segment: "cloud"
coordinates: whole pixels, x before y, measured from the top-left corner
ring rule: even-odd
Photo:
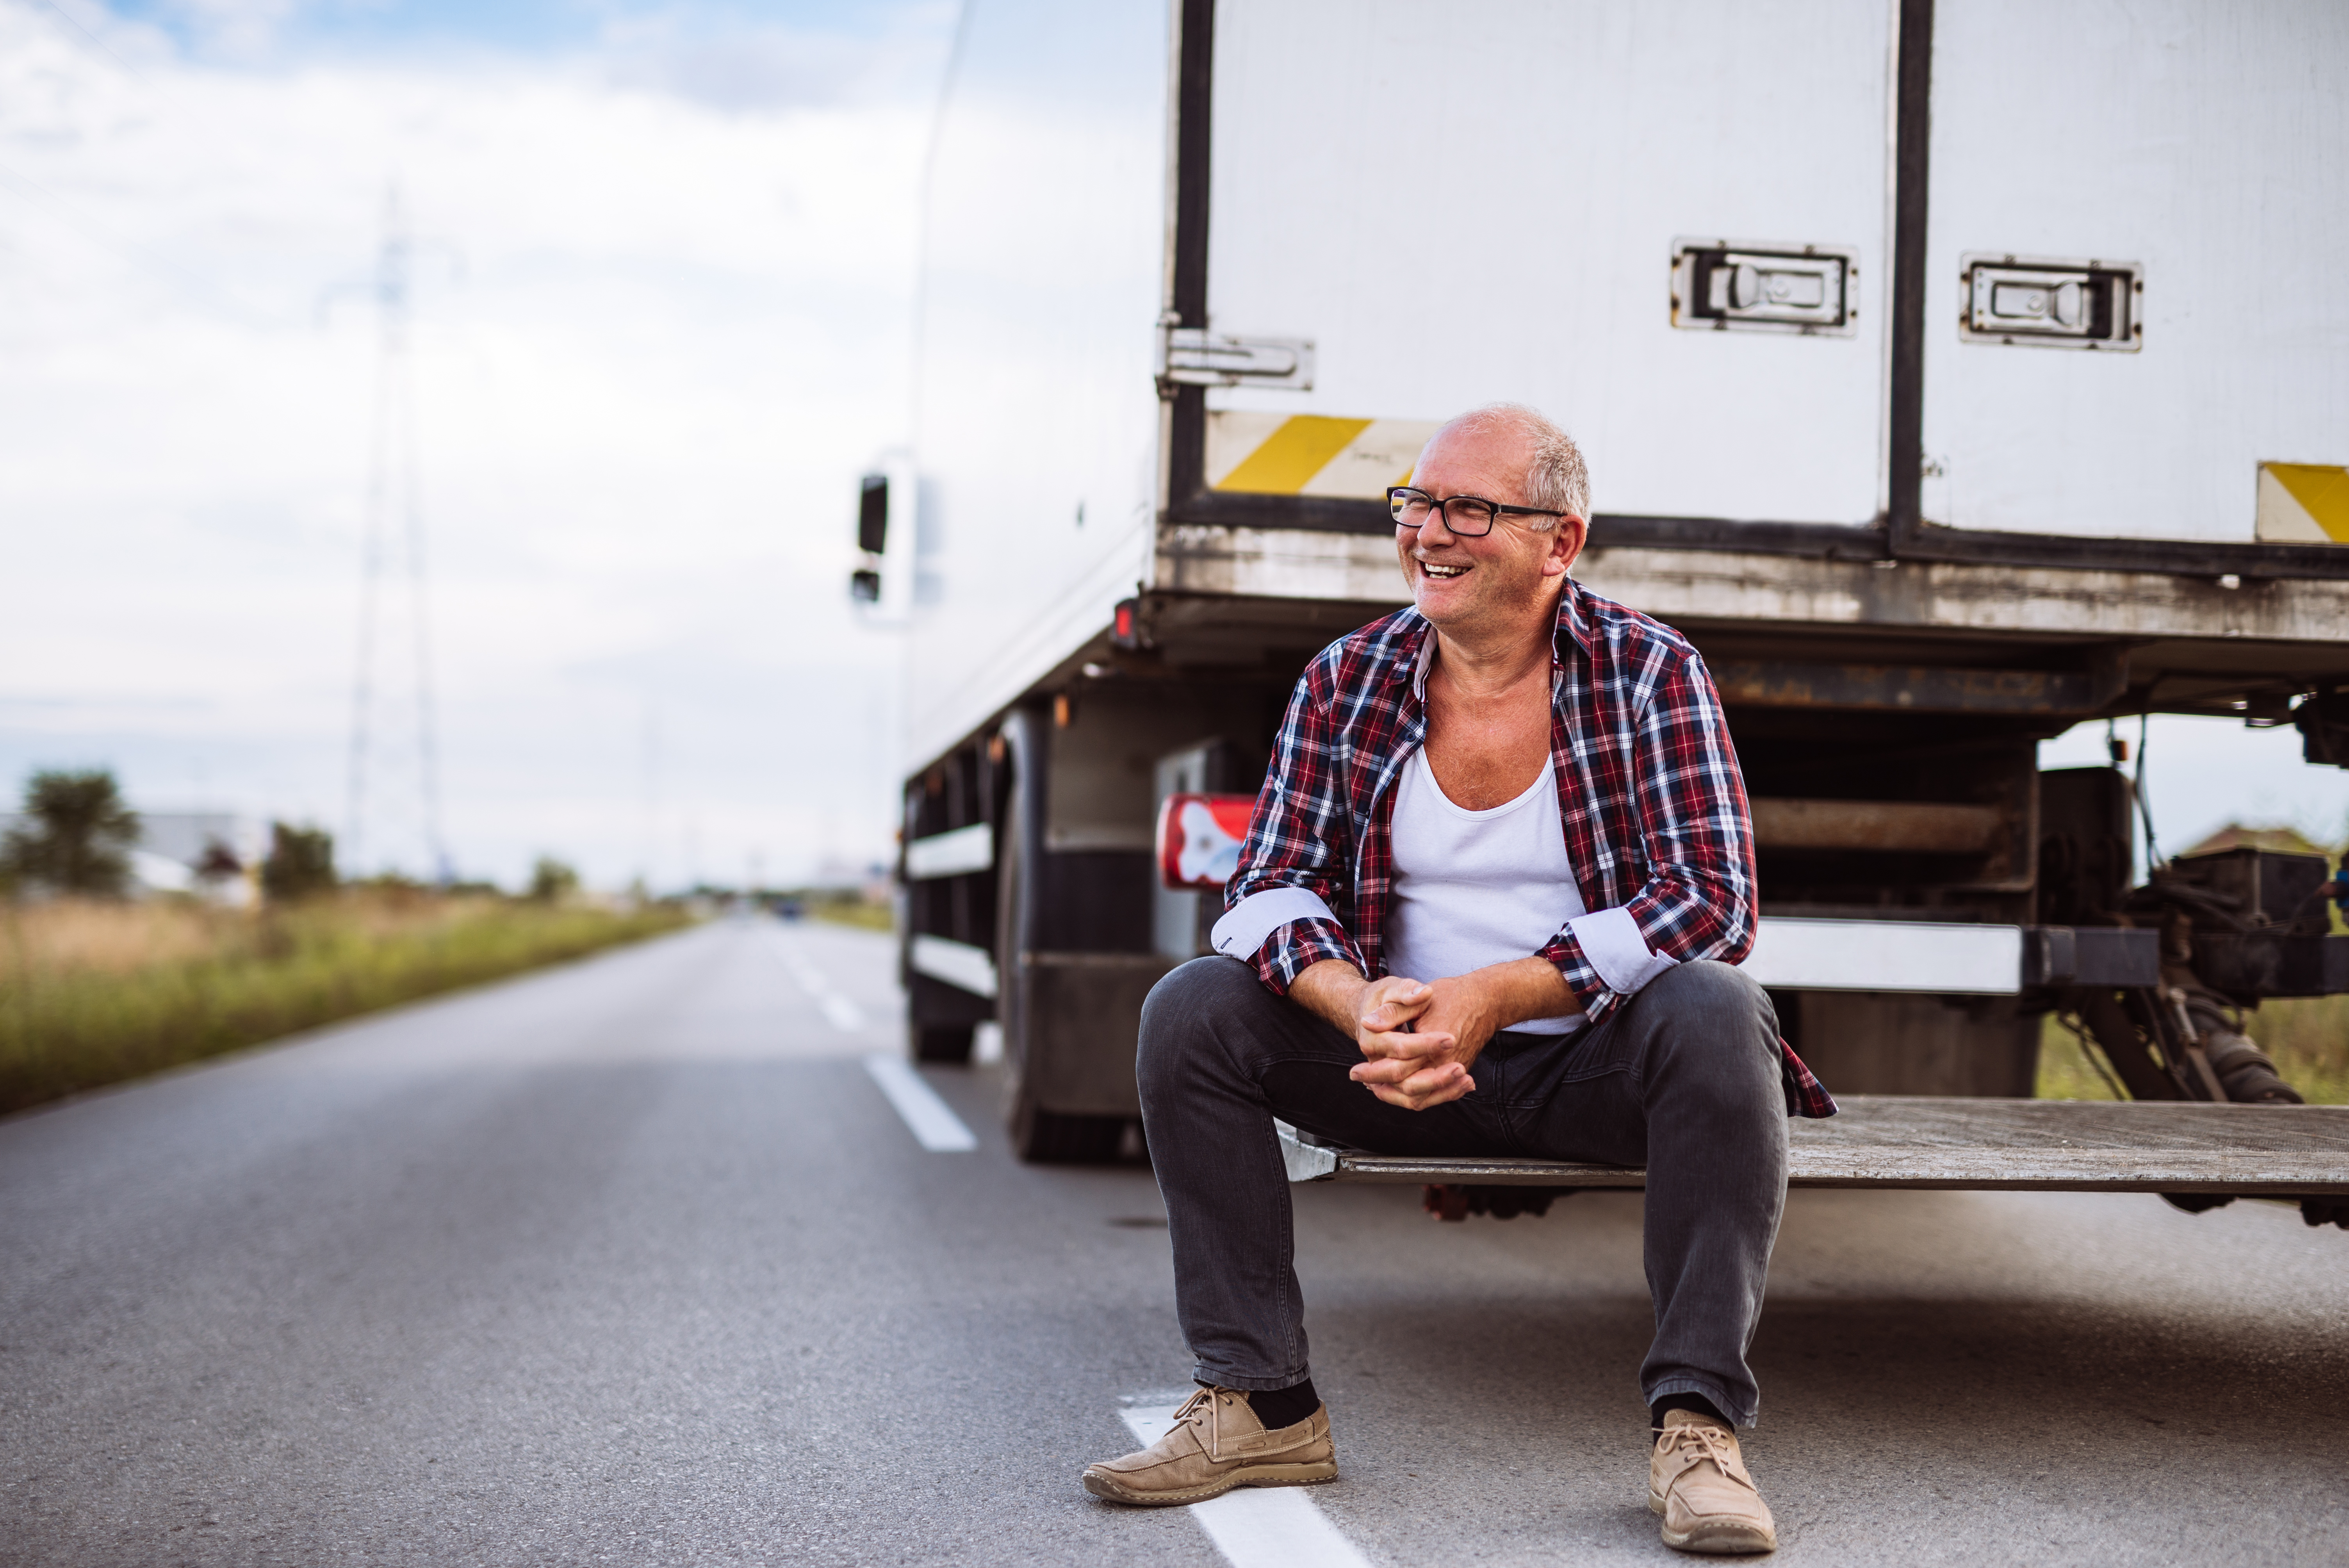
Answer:
[[[119,0],[110,13],[92,0],[56,0],[90,14],[76,22],[139,36],[144,44],[216,64],[277,69],[330,60],[477,61],[491,58],[592,65],[616,85],[665,93],[730,111],[760,111],[852,103],[926,100],[935,89],[940,46],[954,24],[959,0],[801,0],[797,3],[732,3],[729,0],[512,0],[487,5],[473,0]]]
[[[159,10],[195,39],[206,52],[233,58],[256,58],[273,52],[284,26],[303,8],[298,0],[168,0]]]
[[[731,15],[715,19],[673,11],[615,20],[606,29],[596,49],[615,84],[666,92],[715,108],[738,111],[882,102],[924,102],[936,90],[936,43],[953,25],[953,6],[935,5],[874,9],[885,30],[876,37],[816,27],[777,25]]]
[[[928,113],[919,95],[878,92],[750,112],[574,57],[280,60],[265,70],[165,56],[128,69],[29,5],[0,0],[0,510],[10,563],[0,624],[0,783],[56,757],[114,761],[150,809],[203,793],[250,810],[339,821],[377,336],[363,294],[388,181],[400,181],[419,238],[413,343],[448,824],[460,867],[513,877],[547,849],[614,882],[652,855],[657,875],[735,874],[754,851],[774,873],[885,851],[894,812],[895,645],[859,625],[843,600],[855,475],[873,452],[903,436],[915,185]],[[935,70],[946,40],[893,34],[874,40],[861,81]],[[404,766],[397,679],[382,739],[391,791]],[[374,835],[388,858],[420,866],[412,824]]]

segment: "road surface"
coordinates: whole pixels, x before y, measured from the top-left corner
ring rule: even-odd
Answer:
[[[884,939],[833,928],[735,920],[0,1123],[0,1563],[1221,1563],[1526,1564],[1671,1562],[1642,1501],[1644,1418],[1632,1379],[1647,1332],[1635,1194],[1582,1194],[1539,1219],[1436,1225],[1405,1189],[1318,1188],[1299,1195],[1299,1256],[1345,1479],[1292,1498],[1301,1515],[1123,1511],[1086,1497],[1075,1475],[1184,1389],[1162,1210],[1145,1169],[1028,1169],[1004,1150],[995,1068],[925,1072],[977,1147],[926,1149],[864,1058],[897,1049],[900,1015]],[[1754,1352],[1766,1407],[1747,1454],[1779,1516],[1785,1563],[2349,1562],[2349,1236],[2252,1203],[2191,1219],[2143,1196],[1797,1192]]]

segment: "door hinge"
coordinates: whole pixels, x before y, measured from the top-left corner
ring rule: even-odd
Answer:
[[[1307,391],[1312,390],[1316,347],[1310,339],[1227,336],[1204,328],[1184,327],[1170,314],[1158,321],[1156,377],[1163,396],[1170,396],[1176,386],[1228,387],[1247,385]]]

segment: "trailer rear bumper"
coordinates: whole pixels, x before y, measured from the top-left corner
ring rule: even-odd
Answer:
[[[2289,1197],[2349,1194],[2349,1108],[2153,1102],[2121,1103],[1851,1095],[1832,1119],[1790,1121],[1789,1186],[1801,1188],[2140,1191]],[[1278,1123],[1290,1181],[1637,1189],[1646,1184],[1641,1169],[1541,1160],[1397,1157],[1325,1146]]]

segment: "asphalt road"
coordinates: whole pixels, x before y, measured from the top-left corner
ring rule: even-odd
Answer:
[[[926,1074],[979,1139],[970,1153],[923,1150],[858,1058],[899,1040],[886,944],[863,934],[756,922],[715,926],[0,1123],[0,1563],[1219,1563],[1199,1519],[1096,1503],[1075,1482],[1084,1461],[1130,1447],[1119,1408],[1177,1398],[1188,1366],[1173,1323],[1163,1213],[1146,1170],[1023,1168],[1004,1150],[990,1068]],[[1766,1405],[1747,1454],[1779,1516],[1785,1563],[2349,1563],[2349,1236],[2252,1203],[2191,1219],[2144,1196],[1796,1193],[1755,1349]],[[1635,1194],[1583,1194],[1537,1219],[1437,1225],[1408,1190],[1314,1188],[1299,1196],[1300,1259],[1345,1478],[1310,1498],[1373,1564],[1666,1563],[1642,1494],[1644,1420],[1632,1378],[1647,1333]]]

